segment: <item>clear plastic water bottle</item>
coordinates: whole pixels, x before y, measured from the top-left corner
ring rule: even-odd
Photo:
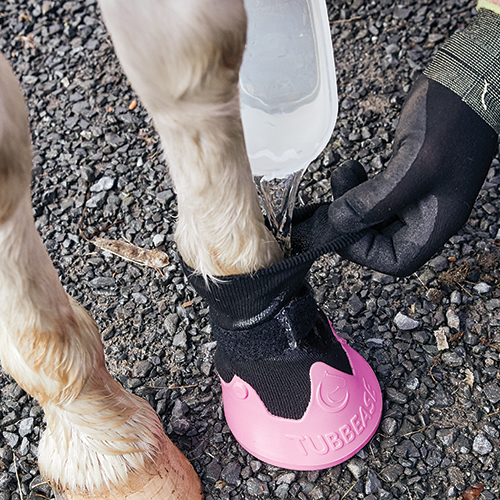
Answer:
[[[290,222],[299,183],[305,169],[320,153],[329,141],[336,121],[338,105],[335,70],[329,23],[325,0],[244,0],[248,18],[247,44],[240,73],[240,94],[242,118],[248,154],[263,208],[278,240],[287,254],[290,246]]]
[[[248,18],[247,45],[240,74],[240,94],[242,117],[250,163],[254,175],[270,178],[283,178],[306,167],[319,155],[330,139],[336,119],[338,105],[335,73],[330,30],[325,0],[244,0]]]

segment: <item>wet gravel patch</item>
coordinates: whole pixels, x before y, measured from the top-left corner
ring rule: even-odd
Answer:
[[[377,373],[385,398],[382,424],[371,442],[352,459],[327,471],[299,472],[268,466],[248,454],[235,442],[223,418],[220,387],[213,365],[214,342],[210,334],[206,306],[183,277],[173,240],[176,211],[175,193],[151,121],[118,65],[95,0],[33,2],[0,0],[0,48],[11,62],[27,97],[34,147],[33,194],[35,221],[67,291],[91,313],[100,326],[109,370],[127,389],[147,400],[157,411],[168,435],[190,459],[201,478],[207,499],[287,498],[304,500],[379,499],[387,500],[460,499],[467,488],[475,487],[480,500],[498,499],[500,479],[500,303],[499,276],[500,248],[499,201],[500,163],[497,154],[469,221],[426,266],[409,278],[393,278],[344,261],[332,254],[315,262],[309,277],[317,298],[337,329],[369,362]],[[354,158],[362,162],[370,176],[383,169],[391,155],[391,144],[401,105],[414,80],[444,40],[473,16],[474,1],[406,2],[400,5],[384,0],[374,3],[355,1],[328,3],[335,51],[339,92],[339,118],[330,144],[305,175],[301,188],[304,200],[328,200],[328,163]],[[0,370],[0,500],[53,498],[53,492],[40,476],[36,463],[38,441],[44,426],[42,408]],[[164,250],[171,260],[161,274],[102,251],[87,240],[98,233],[102,237],[125,240],[143,248]]]

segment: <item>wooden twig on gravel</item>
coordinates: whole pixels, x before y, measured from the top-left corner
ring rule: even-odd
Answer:
[[[22,492],[20,480],[18,472],[16,456],[13,453],[13,458],[15,470],[15,472],[17,480],[19,492],[21,500],[24,500],[24,497]]]

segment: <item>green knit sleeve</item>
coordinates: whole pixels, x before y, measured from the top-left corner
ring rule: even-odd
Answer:
[[[445,86],[457,94],[500,135],[500,15],[488,9],[481,8],[472,22],[464,31],[457,33],[450,38],[438,52],[429,66],[424,72],[426,76]]]

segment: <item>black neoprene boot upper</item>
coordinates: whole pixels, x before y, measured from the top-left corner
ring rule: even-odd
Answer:
[[[206,284],[204,278],[195,274],[189,275],[189,280],[199,294],[210,304],[212,333],[217,342],[215,364],[221,378],[228,384],[236,375],[253,387],[270,413],[283,418],[300,419],[305,412],[311,398],[309,371],[313,363],[321,361],[343,372],[353,374],[348,359],[341,345],[333,336],[328,320],[318,309],[305,279],[305,266],[299,266],[296,273],[289,269],[282,269],[279,265],[268,268],[264,276],[247,275],[225,278],[223,282]],[[291,280],[279,279],[289,275]],[[277,282],[281,282],[281,287],[277,286]]]

